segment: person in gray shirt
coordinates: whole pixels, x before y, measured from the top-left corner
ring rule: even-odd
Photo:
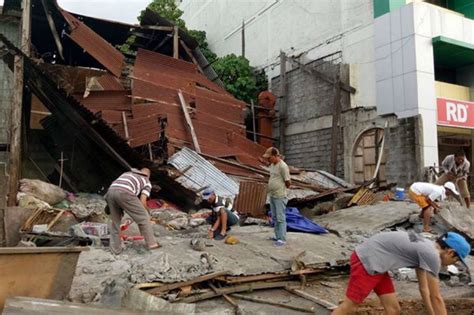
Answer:
[[[344,301],[333,311],[332,315],[351,314],[355,312],[357,308],[373,290],[378,296],[384,308],[386,314],[397,314],[401,311],[392,281],[388,272],[397,270],[401,268],[416,268],[420,292],[428,314],[438,315],[447,314],[445,305],[440,293],[438,274],[442,265],[445,266],[453,264],[459,261],[464,262],[465,257],[470,253],[471,247],[464,237],[454,232],[449,232],[442,236],[435,242],[424,238],[413,232],[397,231],[399,232],[385,232],[374,235],[356,248],[350,259],[350,277]]]

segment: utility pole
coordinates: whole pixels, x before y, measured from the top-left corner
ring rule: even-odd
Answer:
[[[285,149],[284,142],[285,144],[285,133],[287,105],[287,94],[288,88],[287,84],[286,65],[287,57],[284,51],[280,51],[280,91],[279,114],[279,143],[280,153],[283,154]]]
[[[241,43],[242,48],[242,52],[241,56],[245,58],[245,22],[243,19],[242,23],[241,34],[242,45]]]
[[[15,56],[14,63],[14,85],[13,89],[11,113],[10,126],[10,136],[9,181],[8,206],[15,206],[16,202],[16,198],[21,169],[21,137],[22,115],[22,107],[24,80],[24,58],[21,56]],[[22,0],[22,7],[21,40],[21,49],[24,54],[28,56],[30,51],[31,19],[31,0]]]

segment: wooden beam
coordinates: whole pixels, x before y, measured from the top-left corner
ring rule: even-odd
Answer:
[[[255,113],[254,102],[252,98],[251,101],[251,106],[252,120],[253,138],[254,142],[257,142],[256,125],[255,117]]]
[[[338,306],[334,304],[322,299],[309,294],[301,290],[297,289],[286,288],[287,291],[301,297],[313,302],[317,303],[317,304],[322,306],[329,310],[334,310]]]
[[[9,168],[9,175],[8,206],[16,206],[16,198],[21,171],[21,138],[23,93],[24,85],[24,57],[20,55],[15,55],[14,60],[14,68],[12,100],[10,124],[10,145]],[[31,4],[30,0],[23,0],[21,36],[21,50],[27,57],[30,53],[31,17]]]
[[[125,112],[123,111],[121,112],[122,116],[122,120],[124,128],[125,138],[127,141],[128,144],[129,142],[129,133],[127,121]]]
[[[187,281],[168,284],[163,285],[162,283],[157,282],[156,285],[157,287],[152,289],[146,292],[155,295],[173,290],[182,287],[191,285],[205,281],[211,280],[217,277],[225,275],[229,272],[227,271],[220,271],[222,272],[217,272],[201,276]]]
[[[309,74],[311,74],[318,78],[322,79],[322,80],[334,85],[335,84],[336,84],[335,80],[325,74],[298,61],[295,57],[292,57],[288,59],[293,63],[300,67],[303,71]],[[346,92],[353,94],[356,92],[355,88],[347,84],[340,81],[339,82],[340,88]]]
[[[173,32],[173,56],[175,59],[179,59],[179,28],[176,26],[175,25]]]
[[[285,141],[286,118],[287,108],[287,101],[288,87],[287,82],[286,67],[287,57],[284,51],[280,51],[280,86],[279,119],[279,143],[280,153],[284,155],[285,147],[284,143]]]
[[[277,288],[284,288],[292,286],[296,286],[300,283],[293,281],[282,281],[280,282],[257,282],[222,288],[217,289],[217,292],[209,292],[188,297],[174,301],[172,302],[188,303],[192,303],[221,296],[225,294],[229,294],[255,290]]]
[[[180,43],[183,48],[188,56],[189,56],[193,63],[197,66],[199,71],[203,74],[205,73],[199,64],[197,60],[192,53],[191,49],[188,47],[184,41],[180,39]]]
[[[201,153],[201,151],[197,137],[193,126],[191,118],[188,111],[188,106],[185,100],[181,90],[178,90],[178,93],[180,101],[181,107],[183,111],[187,125],[188,129],[191,134],[192,139],[194,148],[197,153]]]
[[[61,43],[59,34],[58,33],[53,19],[49,10],[48,11],[46,0],[41,0],[45,14],[55,42],[58,49],[58,52],[62,60],[64,60],[63,47]]]
[[[314,314],[315,310],[314,306],[310,308],[305,308],[291,305],[282,303],[275,302],[270,300],[257,298],[235,293],[231,295],[232,297],[257,303],[266,304],[275,306],[285,308],[302,312],[306,313],[310,313]]]
[[[341,100],[340,102],[341,94],[341,88],[339,84],[336,83],[339,81],[339,74],[340,68],[338,68],[338,73],[336,76],[334,87],[333,115],[332,124],[331,148],[331,170],[332,174],[336,176],[337,166],[337,149],[339,138],[339,123],[341,111]]]
[[[150,25],[139,26],[143,29],[148,29],[161,31],[165,31],[172,32],[174,31],[174,27],[172,26],[168,26]]]

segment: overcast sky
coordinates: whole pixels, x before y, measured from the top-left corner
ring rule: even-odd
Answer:
[[[134,24],[138,23],[137,19],[136,19],[142,9],[143,10],[152,0],[58,0],[59,5],[66,10],[71,12],[89,16],[124,22]],[[3,0],[0,0],[0,5],[3,5]]]

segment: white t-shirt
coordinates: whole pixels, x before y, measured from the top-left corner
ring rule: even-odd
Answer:
[[[442,201],[442,200],[446,199],[446,191],[444,187],[442,186],[429,183],[421,182],[416,182],[411,185],[410,189],[415,193],[418,195],[422,195],[427,197],[432,201],[438,200]]]

